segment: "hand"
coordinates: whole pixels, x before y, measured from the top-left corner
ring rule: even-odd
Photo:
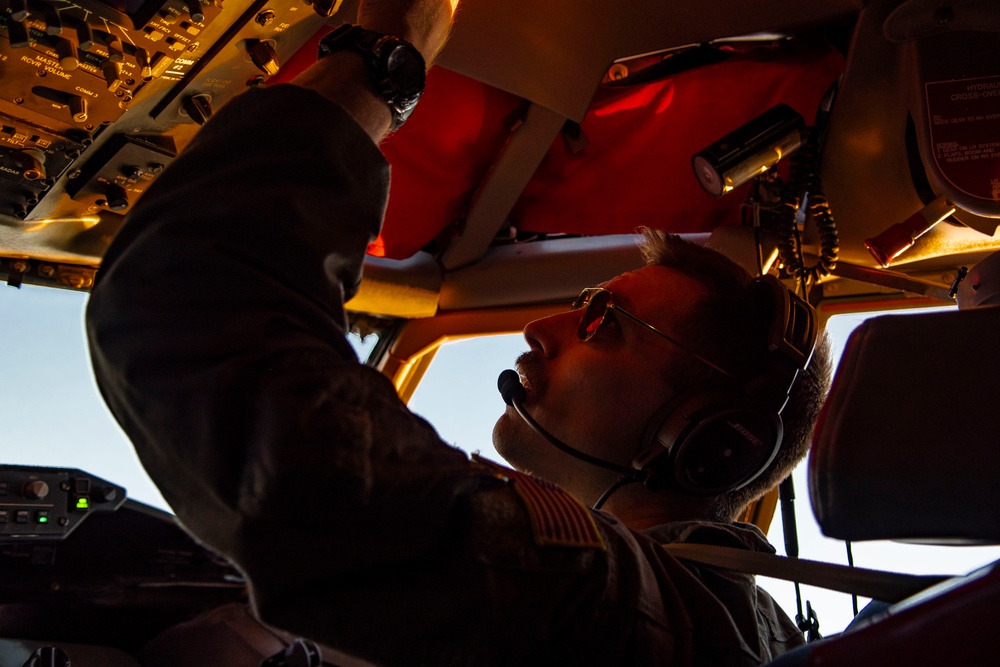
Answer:
[[[455,10],[460,0],[361,0],[358,12],[358,24],[365,28],[386,34],[397,36],[411,43],[420,51],[429,67],[446,42]]]

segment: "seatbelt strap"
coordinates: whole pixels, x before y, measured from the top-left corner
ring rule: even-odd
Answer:
[[[804,559],[784,557],[773,554],[720,546],[688,543],[671,543],[661,545],[668,553],[681,560],[752,574],[775,578],[862,596],[891,603],[896,603],[950,577],[941,575],[912,575],[838,565]]]

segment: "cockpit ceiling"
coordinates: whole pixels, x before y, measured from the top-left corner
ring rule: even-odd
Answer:
[[[692,155],[776,104],[787,103],[811,123],[823,95],[842,72],[845,58],[825,42],[806,45],[778,46],[742,53],[722,50],[724,61],[637,85],[601,85],[580,124],[558,116],[544,147],[537,155],[537,169],[528,168],[522,192],[509,198],[510,210],[495,222],[494,234],[512,235],[518,233],[590,235],[631,233],[642,224],[680,233],[707,232],[722,224],[739,224],[743,191],[715,200],[700,187],[691,168]],[[478,196],[484,193],[525,126],[537,121],[530,102],[452,72],[438,68],[430,74],[426,98],[406,126],[383,145],[393,169],[389,206],[382,236],[369,253],[402,260],[434,241],[442,248],[464,233],[467,219],[482,220]]]
[[[691,156],[781,102],[814,124],[825,94],[837,87],[817,158],[837,226],[842,264],[876,267],[863,242],[917,212],[947,191],[948,174],[933,171],[933,134],[920,98],[924,83],[940,83],[943,91],[974,76],[1000,86],[1000,46],[991,23],[962,12],[997,13],[965,2],[955,31],[937,25],[930,35],[905,32],[925,19],[925,3],[897,0],[772,0],[766,3],[720,0],[710,7],[686,0],[628,0],[618,3],[463,0],[451,40],[429,75],[427,93],[409,123],[382,145],[394,171],[385,227],[368,253],[391,283],[427,292],[419,313],[433,312],[450,277],[492,255],[509,275],[519,254],[495,252],[501,244],[576,235],[616,248],[613,236],[630,235],[641,224],[681,233],[726,231],[741,224],[747,186],[716,200],[700,188],[691,167]],[[84,23],[91,13],[108,23],[110,33],[79,53],[79,66],[48,77],[42,89],[64,100],[78,100],[80,87],[94,94],[86,121],[69,114],[73,104],[52,104],[31,91],[42,65],[58,70],[54,47],[75,39],[73,31],[49,40],[43,12],[24,20],[30,37],[16,42],[10,39],[11,2],[0,2],[0,160],[0,278],[86,290],[124,215],[217,107],[248,87],[286,82],[314,60],[319,37],[355,15],[356,2],[345,0],[328,20],[294,0],[235,0],[216,4],[195,24],[183,0],[148,0],[136,14],[123,15],[104,0],[82,0],[62,16]],[[904,272],[954,267],[1000,247],[995,230],[1000,204],[980,197],[928,233],[895,266]],[[968,149],[995,138],[1000,120],[966,125]],[[123,57],[114,80],[94,79],[91,64],[111,60]],[[1000,182],[1000,151],[977,163]],[[805,252],[823,252],[807,223],[803,228]],[[140,65],[158,56],[171,66],[146,72]],[[550,244],[535,254],[567,253],[568,245]],[[1000,110],[982,106],[982,115],[1000,119]],[[942,111],[957,117],[963,109],[951,104]],[[111,45],[135,41],[122,55]],[[788,160],[777,166],[782,179],[789,175]]]

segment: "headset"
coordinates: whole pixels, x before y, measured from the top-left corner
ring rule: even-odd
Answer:
[[[810,363],[817,335],[815,310],[803,299],[790,291],[773,275],[754,278],[752,288],[757,294],[756,304],[773,312],[767,333],[768,355],[765,372],[745,380],[734,379],[731,387],[707,390],[703,388],[680,393],[657,410],[645,432],[646,445],[627,467],[589,455],[561,441],[537,422],[522,405],[526,395],[515,370],[504,370],[498,378],[498,388],[506,403],[512,406],[528,425],[552,445],[568,454],[593,465],[621,473],[623,477],[605,492],[593,508],[598,509],[611,494],[627,483],[643,482],[649,490],[672,488],[697,496],[719,495],[744,487],[763,473],[778,454],[783,434],[783,426],[780,414],[798,375]]]
[[[632,466],[649,489],[677,488],[691,495],[706,496],[723,494],[746,486],[764,472],[777,455],[783,437],[783,426],[780,414],[799,374],[810,362],[817,338],[816,311],[803,299],[786,288],[774,276],[766,275],[752,279],[758,305],[773,312],[767,335],[768,356],[764,373],[745,380],[735,380],[732,387],[707,390],[703,388],[683,392],[666,403],[655,413],[646,430],[646,447],[632,460]]]

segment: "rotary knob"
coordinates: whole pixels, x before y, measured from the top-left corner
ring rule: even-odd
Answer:
[[[75,45],[68,39],[58,37],[53,39],[55,51],[59,57],[60,65],[65,71],[75,70],[79,65],[78,53]]]
[[[342,0],[313,0],[311,4],[312,4],[316,13],[325,18],[328,18],[332,16],[339,10]]]
[[[22,177],[27,180],[37,181],[46,178],[46,173],[44,165],[47,155],[37,148],[28,148],[21,151],[19,156],[22,169]]]
[[[202,93],[193,95],[186,98],[182,101],[179,114],[188,116],[195,122],[200,125],[204,125],[214,112],[211,105],[212,99],[210,95]]]
[[[192,20],[199,23],[203,22],[205,19],[205,15],[200,0],[184,0],[184,3]]]
[[[248,45],[248,55],[255,66],[265,74],[270,75],[274,75],[279,70],[280,66],[273,41],[254,41]]]
[[[92,27],[84,20],[80,19],[76,19],[73,24],[77,37],[78,49],[82,51],[88,51],[95,43],[95,37]]]
[[[49,493],[49,487],[46,482],[39,480],[35,480],[26,483],[22,488],[22,492],[25,498],[32,500],[43,500]]]

